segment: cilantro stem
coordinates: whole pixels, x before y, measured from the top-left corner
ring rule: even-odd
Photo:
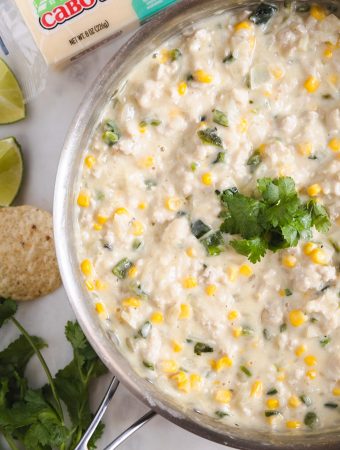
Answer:
[[[23,326],[13,317],[10,318],[14,324],[20,331],[29,343],[37,356],[44,370],[48,380],[54,398],[58,407],[58,412],[59,418],[64,425],[64,419],[63,412],[59,397],[56,390],[51,373],[40,351],[36,346],[32,340],[30,336]]]
[[[3,436],[11,449],[12,450],[19,450],[11,436],[4,432],[4,430],[0,429],[0,431]]]

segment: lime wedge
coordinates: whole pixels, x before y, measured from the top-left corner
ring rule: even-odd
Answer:
[[[23,95],[20,87],[13,73],[3,60],[0,59],[0,124],[9,124],[20,120],[25,117],[25,107]]]
[[[8,206],[12,203],[18,192],[21,184],[23,172],[23,163],[20,146],[13,137],[9,137],[0,141],[0,206]]]

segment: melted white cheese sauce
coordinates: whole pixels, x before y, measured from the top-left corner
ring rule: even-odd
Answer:
[[[340,285],[339,281],[340,167],[340,20],[316,6],[309,12],[301,14],[282,9],[265,25],[255,25],[247,20],[250,11],[222,15],[199,23],[164,45],[140,63],[131,74],[125,86],[103,113],[102,121],[84,155],[84,165],[80,172],[79,205],[75,209],[79,226],[77,240],[79,259],[87,288],[92,292],[93,304],[104,326],[114,332],[121,351],[140,375],[147,378],[187,408],[195,408],[222,421],[247,427],[282,429],[309,428],[304,422],[307,412],[318,415],[317,427],[332,427],[340,424]],[[328,210],[333,225],[327,235],[314,232],[312,241],[325,260],[320,265],[301,241],[297,247],[275,253],[269,252],[258,264],[251,264],[228,245],[219,256],[208,256],[200,241],[191,233],[190,224],[199,219],[215,230],[220,226],[220,202],[214,191],[235,187],[247,195],[255,191],[257,178],[292,176],[302,198],[308,199],[308,187],[316,185],[317,198]],[[213,164],[220,149],[201,143],[197,130],[215,126],[226,150],[225,162]],[[117,144],[109,146],[102,139],[107,119],[113,120],[122,135]],[[133,263],[122,280],[111,271],[124,257]],[[222,110],[228,116],[228,128],[213,123],[213,109]],[[263,161],[254,171],[246,162],[257,148]],[[197,342],[210,346],[213,352],[197,355],[194,350]],[[298,311],[303,320],[295,324],[290,311]],[[171,49],[180,49],[181,55],[173,62]]]

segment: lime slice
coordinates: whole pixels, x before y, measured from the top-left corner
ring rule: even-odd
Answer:
[[[25,117],[25,107],[23,95],[20,87],[14,75],[4,61],[0,59],[0,124],[9,124],[20,120]]]
[[[23,172],[23,163],[20,146],[13,137],[9,137],[0,141],[0,206],[8,206],[12,203],[18,192],[21,184]]]

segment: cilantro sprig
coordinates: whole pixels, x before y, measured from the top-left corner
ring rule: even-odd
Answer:
[[[13,300],[0,299],[0,328],[6,321],[11,321],[22,334],[6,348],[0,352],[0,432],[3,436],[12,450],[17,450],[21,444],[26,450],[50,450],[54,449],[71,450],[75,448],[92,420],[92,415],[89,405],[89,385],[90,381],[108,371],[99,359],[86,339],[78,323],[74,322],[68,322],[65,329],[66,337],[73,349],[73,360],[53,378],[42,355],[41,350],[48,345],[43,339],[30,335],[14,317],[18,306]],[[33,355],[37,356],[46,374],[48,384],[38,389],[30,389],[29,382],[25,376],[25,368]],[[104,426],[100,423],[87,448],[91,450],[96,448],[95,442],[100,438]],[[70,421],[65,419],[63,405],[66,405]]]
[[[220,217],[224,219],[220,227],[221,232],[233,235],[240,235],[242,239],[234,239],[229,243],[237,252],[247,257],[251,262],[255,263],[261,260],[268,250],[275,252],[281,249],[296,246],[300,239],[311,239],[313,226],[320,232],[327,232],[330,226],[329,216],[325,208],[314,200],[305,203],[299,198],[294,181],[291,177],[281,177],[276,179],[268,178],[258,179],[257,186],[260,195],[252,197],[241,194],[234,188],[228,189],[219,194],[222,207]]]

